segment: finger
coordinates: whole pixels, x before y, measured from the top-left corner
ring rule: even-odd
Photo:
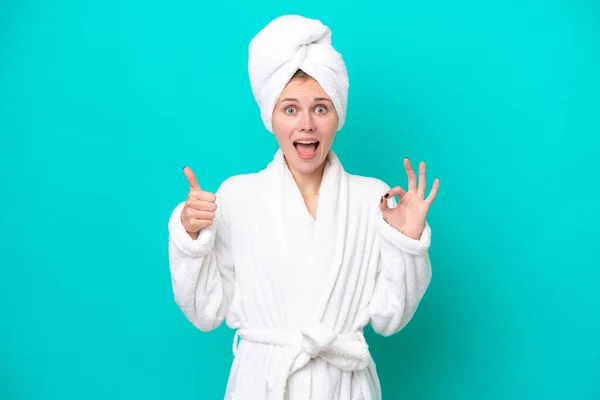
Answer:
[[[389,210],[388,198],[384,197],[386,196],[381,196],[379,207],[383,214]]]
[[[200,211],[210,211],[214,212],[217,208],[216,202],[202,200],[195,198],[190,198],[187,202],[187,206],[191,209],[192,209]]]
[[[406,157],[405,156],[404,162],[404,166],[406,170],[409,182],[408,189],[410,191],[416,191],[416,176],[408,158]]]
[[[214,202],[216,201],[216,195],[210,192],[203,191],[199,189],[191,189],[188,195],[188,199],[195,199],[203,201]]]
[[[393,199],[396,195],[400,197],[407,193],[406,192],[403,188],[399,187],[401,186],[397,186],[395,187],[390,189],[386,192],[384,196],[381,197],[380,204],[380,208],[382,212],[384,212],[390,209],[389,207],[389,203],[390,199]],[[393,202],[392,205],[395,205],[395,202]]]
[[[436,178],[433,183],[431,192],[430,193],[426,200],[430,205],[436,197],[439,186],[439,178]]]
[[[426,167],[425,162],[420,162],[419,167],[419,179],[417,192],[421,200],[424,196],[426,188]]]
[[[191,220],[213,220],[215,217],[215,213],[210,211],[202,211],[193,209],[189,209],[188,212],[188,218]]]
[[[190,189],[201,189],[198,183],[195,175],[193,171],[188,167],[184,167],[184,169],[183,170],[190,187]]]
[[[407,193],[402,187],[398,186],[397,186],[393,188],[392,188],[386,192],[386,195],[388,195],[388,197],[398,196],[400,197]]]
[[[195,230],[198,231],[212,225],[213,224],[213,220],[195,219],[191,219],[190,222]]]

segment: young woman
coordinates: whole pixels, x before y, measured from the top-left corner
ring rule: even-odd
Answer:
[[[202,190],[190,168],[183,168],[190,187],[188,199],[176,206],[169,221],[169,256],[175,300],[188,319],[203,332],[217,328],[226,318],[228,326],[237,330],[234,340],[234,359],[224,398],[238,400],[381,399],[381,391],[376,369],[362,330],[369,322],[376,332],[385,336],[395,334],[410,321],[432,278],[428,253],[431,231],[425,217],[438,189],[439,180],[435,180],[430,194],[425,198],[425,163],[419,164],[419,183],[408,159],[404,160],[409,189],[391,188],[379,179],[348,174],[331,148],[337,131],[344,125],[349,78],[341,56],[331,45],[331,31],[319,21],[292,15],[277,18],[260,31],[249,45],[249,71],[251,83],[266,128],[274,134],[280,148],[263,171],[229,177],[214,194]]]

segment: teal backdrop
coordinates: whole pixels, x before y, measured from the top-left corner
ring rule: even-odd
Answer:
[[[427,162],[429,187],[437,176],[441,187],[428,217],[433,230],[432,247],[433,280],[413,320],[399,334],[385,339],[367,328],[367,337],[380,374],[385,399],[528,399],[600,400],[600,267],[594,247],[598,244],[598,138],[600,131],[600,4],[594,0],[446,1],[340,1],[295,3],[274,1],[67,1],[6,0],[0,3],[0,399],[222,399],[232,357],[233,331],[224,325],[209,333],[202,333],[187,321],[173,301],[167,253],[167,220],[174,206],[188,195],[182,166],[192,166],[205,190],[215,191],[227,176],[264,169],[277,149],[274,137],[265,130],[251,92],[246,68],[248,42],[270,19],[292,12],[319,19],[332,28],[334,45],[344,55],[351,81],[347,122],[333,145],[348,172],[381,178],[391,185],[407,185],[401,158]]]

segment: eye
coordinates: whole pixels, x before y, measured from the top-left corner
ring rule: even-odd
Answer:
[[[318,114],[323,114],[327,112],[327,107],[324,105],[320,105],[316,107],[315,110]]]
[[[284,111],[287,114],[292,115],[294,114],[296,110],[295,107],[289,106],[285,108]]]

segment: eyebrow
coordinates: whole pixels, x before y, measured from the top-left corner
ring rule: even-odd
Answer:
[[[294,102],[299,102],[299,100],[295,98],[290,98],[288,97],[283,99],[279,102],[287,102],[285,101]],[[313,99],[315,100],[313,101],[326,101],[331,103],[333,102],[329,99],[324,97],[318,97]]]

